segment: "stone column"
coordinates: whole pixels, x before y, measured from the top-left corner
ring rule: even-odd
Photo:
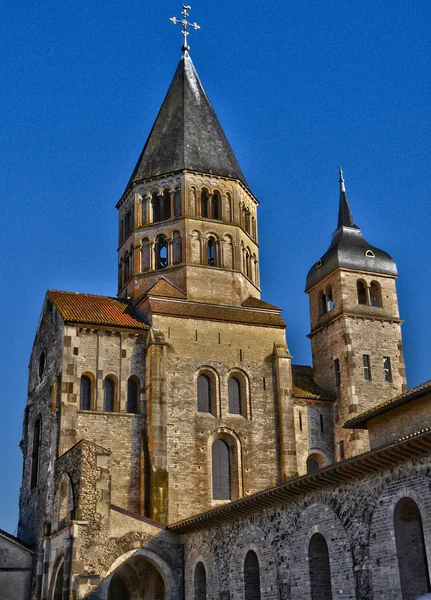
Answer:
[[[149,270],[151,271],[155,269],[155,244],[154,242],[150,242],[148,243],[149,251]]]
[[[173,265],[173,238],[169,238],[166,240],[167,248],[167,266],[169,267]]]
[[[275,388],[278,412],[279,434],[280,478],[281,482],[297,475],[296,443],[295,438],[294,415],[292,391],[292,382],[291,357],[288,348],[286,344],[274,344],[273,359],[273,363],[275,379]]]
[[[146,224],[151,224],[153,221],[152,199],[152,197],[150,196],[152,195],[149,194],[145,195],[144,200],[146,204],[146,221],[145,219]]]
[[[170,191],[170,216],[172,219],[175,215],[175,191]]]
[[[151,517],[160,523],[168,524],[168,484],[167,461],[167,419],[165,362],[166,346],[163,332],[152,328],[148,335],[146,353],[146,403],[148,446],[151,465]]]

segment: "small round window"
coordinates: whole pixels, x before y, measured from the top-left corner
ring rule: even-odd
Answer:
[[[320,268],[321,267],[323,263],[322,260],[318,260],[320,261],[317,261],[316,266],[316,268]]]
[[[365,256],[368,258],[375,258],[375,255],[373,251],[372,250],[368,250],[365,252]]]
[[[44,372],[46,363],[46,354],[45,350],[43,350],[40,356],[39,361],[39,378],[41,378]]]

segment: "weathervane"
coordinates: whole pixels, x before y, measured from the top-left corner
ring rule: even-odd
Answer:
[[[169,19],[175,24],[181,24],[183,27],[182,33],[184,37],[184,41],[182,49],[184,56],[190,48],[187,43],[187,38],[189,34],[188,29],[190,27],[196,30],[200,29],[200,26],[196,22],[192,23],[188,22],[187,18],[189,15],[188,11],[191,10],[191,6],[185,5],[183,3],[182,19],[178,19],[174,17]]]

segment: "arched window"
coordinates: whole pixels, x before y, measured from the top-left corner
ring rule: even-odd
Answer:
[[[252,217],[252,235],[253,239],[256,239],[257,237],[256,221],[255,217]]]
[[[131,245],[129,251],[129,256],[128,258],[129,262],[128,269],[129,277],[132,277],[134,272],[133,260],[134,256],[134,250],[133,245]]]
[[[130,600],[130,594],[127,586],[121,576],[116,573],[114,573],[111,580],[108,593],[108,600]]]
[[[260,579],[260,574],[258,557],[254,551],[250,550],[247,554],[244,563],[244,600],[261,600]]]
[[[246,269],[246,274],[249,279],[252,279],[252,275],[251,256],[251,252],[249,247],[247,247],[245,255]]]
[[[110,377],[106,377],[104,381],[104,412],[114,412],[115,408],[115,384],[114,380]]]
[[[228,192],[226,195],[226,217],[229,222],[232,222],[233,220],[232,200],[230,195]]]
[[[209,194],[208,190],[204,188],[201,192],[201,216],[205,218],[209,218]]]
[[[162,201],[161,216],[161,220],[168,220],[171,216],[171,197],[170,190],[166,188],[163,192]]]
[[[365,282],[361,280],[357,280],[357,286],[358,304],[363,305],[367,305],[367,291]]]
[[[209,377],[205,375],[199,375],[197,381],[197,392],[198,408],[198,412],[202,412],[211,413],[211,382]]]
[[[152,193],[151,199],[153,218],[153,223],[158,222],[161,220],[160,199],[158,192],[157,193],[156,191]]]
[[[418,506],[414,500],[406,497],[401,499],[395,507],[394,516],[394,524],[396,547],[400,579],[402,595],[403,600],[413,600],[431,591],[426,552],[421,515]]]
[[[220,220],[221,218],[221,198],[220,193],[217,189],[213,194],[211,200],[211,218],[216,220]]]
[[[209,237],[207,243],[207,249],[208,265],[211,266],[216,266],[216,241],[214,237]]]
[[[309,563],[309,570],[311,594],[311,600],[332,600],[332,593],[330,567],[328,547],[325,539],[320,533],[315,533],[310,540],[308,551]]]
[[[310,455],[307,459],[306,463],[307,473],[308,474],[318,471],[320,469],[320,465],[318,461],[315,457],[311,456]]]
[[[167,238],[163,234],[159,234],[156,239],[155,247],[156,269],[162,269],[168,267],[167,243]]]
[[[56,576],[53,594],[53,600],[62,600],[63,598],[64,575],[64,561],[62,561],[61,565],[58,570]]]
[[[130,208],[126,213],[124,223],[126,224],[124,225],[125,231],[125,237],[127,237],[130,233],[133,227],[132,212]]]
[[[182,240],[180,232],[176,231],[174,231],[173,236],[173,240],[172,244],[173,250],[172,249],[173,259],[173,264],[180,264],[182,261]]]
[[[234,414],[242,414],[242,409],[241,386],[240,381],[234,377],[230,377],[228,383],[228,397],[229,413]]]
[[[157,573],[154,584],[154,599],[157,600],[164,600],[165,598],[165,586],[164,581],[160,573]]]
[[[43,350],[40,355],[39,360],[39,366],[38,370],[39,378],[42,378],[45,368],[46,362],[46,352],[47,351]]]
[[[72,518],[72,512],[74,509],[74,501],[73,488],[72,483],[68,474],[64,473],[61,481],[59,493],[59,521]]]
[[[149,270],[151,266],[151,260],[150,247],[148,238],[145,238],[142,240],[141,255],[142,272],[145,272]]]
[[[196,566],[194,576],[194,600],[207,600],[206,579],[206,571],[204,566],[202,562],[199,562]]]
[[[320,290],[318,296],[318,302],[319,316],[323,316],[327,311],[327,303],[326,296],[322,290]]]
[[[91,410],[92,384],[90,377],[84,375],[81,377],[80,390],[80,410]]]
[[[129,274],[129,266],[130,268],[129,257],[128,253],[126,250],[123,261],[124,270],[124,282],[125,284],[128,280],[130,275]]]
[[[327,308],[327,312],[331,311],[334,307],[333,297],[332,292],[332,287],[328,285],[326,289],[326,298]]]
[[[41,433],[41,420],[39,416],[35,423],[33,433],[32,458],[31,467],[31,489],[33,489],[37,486],[38,482],[39,468],[40,455]]]
[[[375,281],[372,281],[370,287],[370,298],[371,306],[378,307],[383,307],[381,291],[381,288],[379,283]]]
[[[212,450],[212,472],[213,494],[213,499],[218,500],[225,500],[231,498],[231,476],[230,467],[229,446],[222,440],[218,439],[213,443]]]
[[[130,413],[134,413],[134,414],[138,413],[138,391],[139,387],[135,377],[131,377],[128,381],[127,396],[127,412]]]
[[[251,217],[250,212],[246,209],[245,208],[244,215],[244,226],[245,230],[249,235],[250,233],[250,225]]]

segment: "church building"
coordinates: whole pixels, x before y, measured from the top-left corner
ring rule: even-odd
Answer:
[[[329,246],[304,275],[309,302],[312,366],[292,364],[281,309],[266,302],[260,283],[258,201],[249,186],[199,78],[185,43],[181,59],[148,138],[118,204],[118,289],[115,298],[53,289],[46,294],[30,360],[28,396],[21,444],[24,464],[20,497],[18,539],[0,535],[0,547],[20,548],[24,560],[32,559],[32,575],[18,596],[0,596],[18,600],[323,600],[335,599],[414,600],[431,591],[431,410],[431,381],[410,391],[407,387],[396,286],[397,268],[392,256],[367,242],[351,213],[342,169],[334,186],[334,232]]]

